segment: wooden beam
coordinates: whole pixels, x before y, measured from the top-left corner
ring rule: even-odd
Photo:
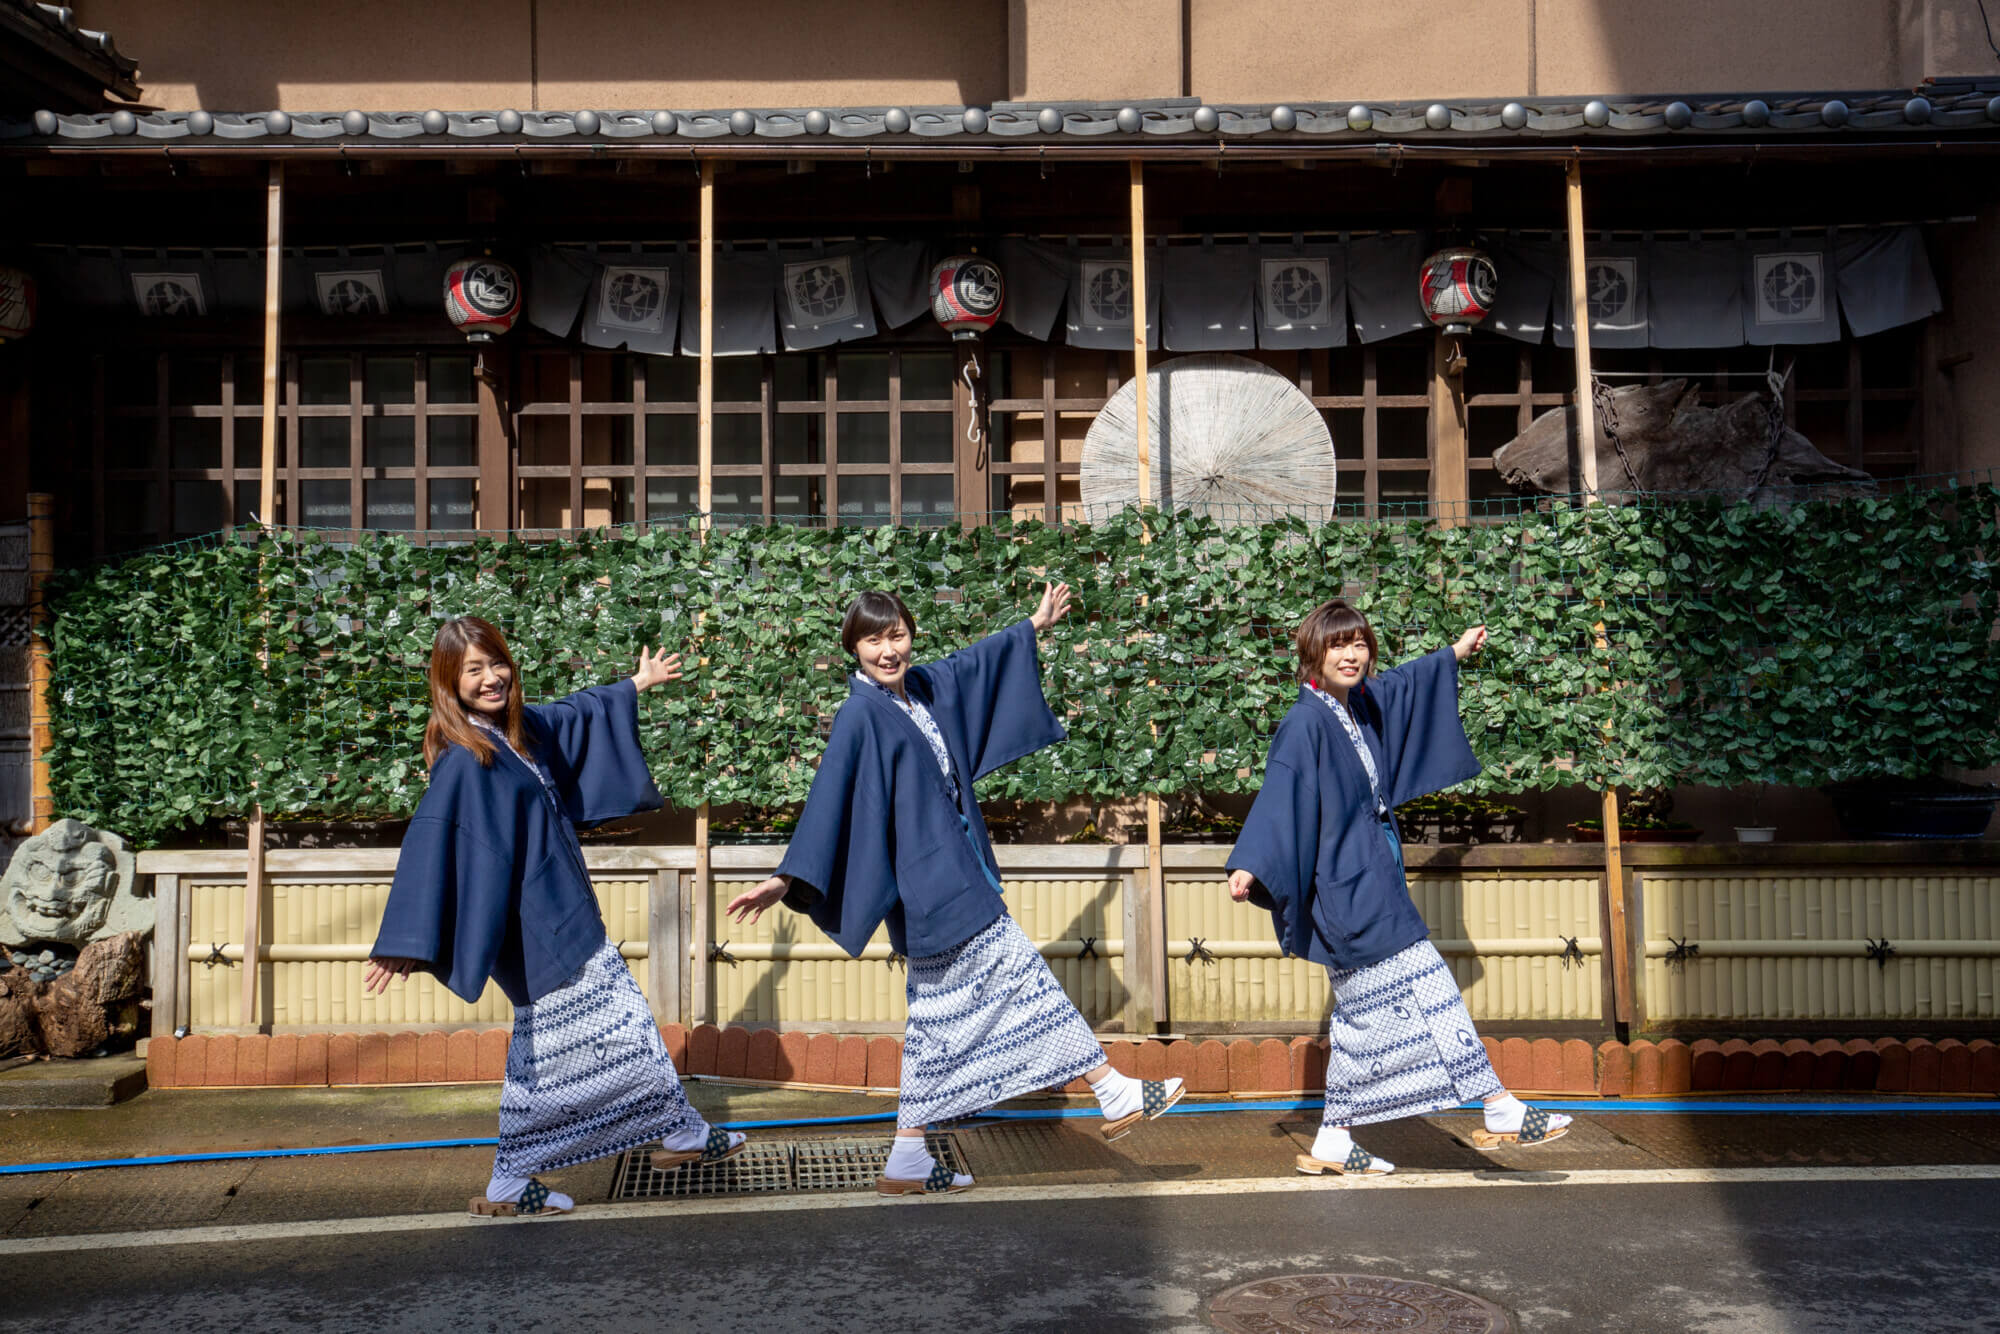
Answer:
[[[1456,527],[1466,522],[1469,501],[1468,452],[1468,430],[1462,361],[1458,361],[1454,375],[1454,353],[1462,357],[1464,346],[1456,336],[1439,331],[1434,334],[1434,359],[1430,386],[1431,490],[1436,518],[1440,527]]]
[[[714,328],[714,257],[715,235],[714,196],[714,162],[704,159],[701,170],[699,220],[699,334],[700,340],[698,394],[698,492],[699,526],[704,533],[710,528],[713,478]]]
[[[1577,391],[1573,415],[1579,452],[1582,488],[1592,502],[1599,500],[1596,451],[1596,426],[1591,365],[1585,237],[1583,227],[1583,199],[1580,163],[1573,158],[1566,167],[1566,198],[1571,306]]]
[[[279,406],[278,380],[284,193],[284,168],[282,162],[272,162],[268,172],[266,206],[266,256],[263,346],[263,395],[261,417],[261,448],[258,522],[267,525],[275,524],[277,439]]]
[[[253,811],[248,830],[248,862],[245,881],[244,950],[240,1023],[247,1029],[257,1029],[261,1024],[256,1008],[262,914],[261,909],[267,878],[265,867],[265,815],[260,803]]]
[[[54,495],[38,492],[28,494],[28,585],[31,631],[30,672],[30,735],[32,775],[31,833],[40,834],[52,825],[54,808],[49,760],[52,737],[49,707],[50,653],[45,585],[54,572]]]
[[[1141,160],[1130,161],[1130,194],[1133,300],[1132,304],[1138,498],[1142,508],[1152,503],[1150,472],[1149,368],[1144,170]],[[1147,849],[1146,890],[1140,911],[1152,943],[1139,962],[1149,978],[1154,1025],[1167,1022],[1164,887],[1162,863],[1162,813],[1159,795],[1149,792],[1146,797]],[[1142,542],[1149,541],[1149,532],[1142,530]]]
[[[711,923],[711,905],[713,894],[713,872],[710,853],[710,807],[705,801],[697,807],[695,821],[695,866],[690,885],[691,897],[689,967],[689,1006],[686,1021],[690,1027],[711,1021],[712,994],[709,949],[714,933]]]
[[[1602,821],[1605,856],[1605,871],[1609,917],[1604,934],[1608,942],[1611,957],[1615,1023],[1629,1026],[1633,1021],[1633,983],[1631,947],[1627,921],[1628,888],[1624,872],[1619,827],[1618,797],[1615,788],[1608,786],[1602,795]]]

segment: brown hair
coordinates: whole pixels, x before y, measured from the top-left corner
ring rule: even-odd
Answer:
[[[457,688],[467,649],[477,648],[490,659],[506,664],[510,679],[502,729],[513,748],[528,759],[534,756],[524,727],[521,676],[501,632],[489,622],[477,617],[465,616],[446,620],[437,631],[430,657],[429,674],[431,713],[425,732],[424,755],[427,767],[433,767],[449,745],[456,744],[472,752],[484,768],[492,763],[495,747],[488,733],[468,716]]]
[[[1343,599],[1334,599],[1320,605],[1307,615],[1295,634],[1295,644],[1298,658],[1297,677],[1301,683],[1314,682],[1327,652],[1335,646],[1358,640],[1365,643],[1369,656],[1367,674],[1374,674],[1380,652],[1376,636],[1366,617]]]
[[[918,629],[914,618],[900,598],[892,592],[868,591],[857,596],[845,613],[841,628],[841,641],[844,649],[852,656],[859,641],[892,628],[900,621],[908,626],[913,639]]]

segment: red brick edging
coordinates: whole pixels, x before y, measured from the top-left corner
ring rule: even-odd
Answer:
[[[1986,1039],[1773,1040],[1589,1042],[1585,1040],[1481,1039],[1504,1084],[1516,1091],[1622,1096],[1738,1091],[1858,1091],[2000,1094],[2000,1046]],[[149,1085],[158,1088],[498,1082],[503,1076],[509,1029],[248,1035],[223,1034],[151,1039],[147,1055]],[[687,1074],[831,1086],[893,1088],[899,1083],[901,1040],[892,1036],[871,1037],[669,1024],[661,1029],[676,1067]],[[1325,1039],[1297,1039],[1108,1040],[1105,1046],[1114,1069],[1141,1078],[1183,1077],[1193,1093],[1316,1093],[1325,1081]]]

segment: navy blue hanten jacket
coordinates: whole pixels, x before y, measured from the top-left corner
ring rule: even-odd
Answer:
[[[1004,914],[997,864],[972,788],[974,781],[1067,735],[1043,699],[1034,625],[1027,619],[942,659],[909,670],[904,688],[931,711],[953,764],[950,784],[917,724],[887,692],[868,682],[851,683],[849,698],[841,705],[798,824],[778,871],[795,879],[784,901],[810,918],[850,955],[859,956],[877,927],[886,921],[894,949],[910,958],[939,954],[969,939]]]
[[[553,791],[499,738],[490,767],[456,744],[441,754],[402,845],[389,900],[373,952],[377,956],[415,959],[464,1001],[475,1002],[491,978],[516,1006],[537,1000],[565,983],[607,939],[575,828],[663,805],[639,747],[635,684],[629,679],[523,710],[533,757],[550,772]]]
[[[1284,952],[1345,970],[1380,961],[1428,937],[1428,928],[1411,898],[1398,852],[1384,835],[1365,767],[1344,729],[1326,702],[1304,687],[1271,742],[1263,785],[1228,862],[1229,870],[1248,869],[1257,880],[1251,899],[1270,910]],[[1398,839],[1393,806],[1465,781],[1481,772],[1458,717],[1456,654],[1449,647],[1375,676],[1350,694],[1355,719],[1375,761],[1391,814],[1385,827]]]

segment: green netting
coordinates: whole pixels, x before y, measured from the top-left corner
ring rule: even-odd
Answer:
[[[1027,800],[1256,789],[1267,739],[1294,696],[1290,631],[1315,603],[1347,595],[1372,618],[1391,664],[1448,642],[1474,621],[1490,625],[1492,646],[1463,673],[1462,707],[1491,791],[1561,784],[1811,783],[1872,773],[1913,774],[2000,761],[2000,655],[1993,650],[1995,488],[1981,484],[1909,486],[1893,494],[1802,493],[1777,504],[1681,495],[1589,508],[1566,496],[1474,504],[1468,523],[1415,514],[1203,516],[1126,510],[1056,527],[997,515],[989,526],[858,526],[718,520],[705,544],[690,521],[528,540],[496,534],[404,535],[263,531],[180,542],[60,579],[54,599],[54,787],[63,810],[152,843],[187,822],[243,814],[256,799],[280,819],[407,815],[421,793],[426,654],[440,617],[478,613],[507,632],[533,700],[627,674],[642,642],[684,648],[690,676],[641,698],[645,741],[660,787],[676,805],[799,800],[847,681],[836,629],[846,602],[863,587],[897,588],[921,620],[920,652],[943,653],[1028,614],[1048,577],[1076,588],[1078,609],[1045,639],[1046,688],[1071,738],[984,781],[981,796]]]

